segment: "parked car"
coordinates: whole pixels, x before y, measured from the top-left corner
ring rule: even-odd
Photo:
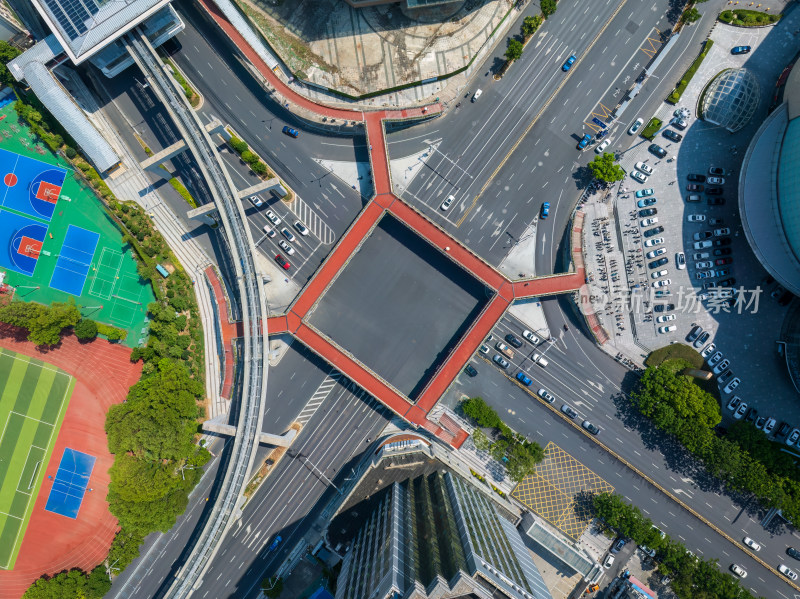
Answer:
[[[582,422],[582,427],[589,432],[594,435],[596,435],[600,432],[600,428],[593,424],[588,420],[586,420]]]
[[[630,135],[634,135],[640,128],[643,124],[643,119],[641,118],[637,118],[631,126],[628,131],[629,136]]]
[[[607,569],[611,568],[613,566],[614,560],[615,560],[614,555],[610,554],[609,553],[604,561],[603,566]]]
[[[653,173],[653,169],[650,165],[645,162],[638,162],[635,164],[635,168],[639,170],[648,175],[650,175]]]
[[[562,71],[566,72],[570,70],[571,67],[575,62],[577,58],[574,54],[568,58],[562,66]]]
[[[675,305],[673,304],[669,303],[667,304],[655,304],[653,308],[654,312],[664,312],[671,311],[675,309]]]
[[[509,365],[509,362],[503,358],[500,354],[495,354],[492,359],[492,360],[502,368],[507,369]]]
[[[716,187],[708,186],[705,193],[708,195],[714,196],[718,196],[722,194],[724,192],[724,188],[720,187]]]
[[[728,227],[724,227],[722,228],[714,229],[712,234],[716,237],[720,237],[730,235],[731,231],[732,230]]]
[[[642,199],[637,202],[637,207],[642,208],[643,208],[654,205],[657,202],[656,198],[644,198],[646,199]]]
[[[741,404],[741,400],[742,399],[737,396],[733,396],[727,405],[727,409],[731,411],[735,411],[739,406]]]
[[[694,194],[689,194],[686,198],[687,203],[688,202],[699,202],[702,200],[701,199],[700,195]]]
[[[699,271],[695,273],[695,276],[696,280],[702,280],[713,277],[713,271],[707,270],[705,271]]]
[[[646,254],[646,258],[650,259],[655,258],[662,255],[666,253],[667,249],[662,247],[651,251]]]
[[[689,191],[694,191],[701,192],[704,190],[704,186],[701,184],[690,183],[686,185],[686,190]]]
[[[643,219],[640,222],[640,226],[643,227],[647,227],[651,225],[656,224],[659,222],[657,217],[653,217],[649,218]]]
[[[691,182],[693,182],[704,183],[706,179],[706,175],[698,174],[691,173],[687,175],[687,180]]]
[[[731,254],[732,250],[729,248],[722,248],[720,249],[714,249],[713,251],[713,255],[716,256],[727,256]]]
[[[708,171],[709,175],[722,176],[726,175],[726,171],[723,168],[719,167],[711,166]]]
[[[708,240],[702,240],[704,241],[700,241],[694,242],[693,247],[696,250],[701,250],[709,248],[713,246],[713,245],[712,241]]]
[[[698,232],[694,233],[693,238],[695,241],[699,241],[711,238],[714,234],[710,231],[700,231],[702,232]]]
[[[668,270],[664,269],[652,272],[650,276],[654,279],[657,279],[668,275]]]
[[[478,372],[476,368],[475,368],[470,364],[469,364],[465,367],[465,371],[470,377],[474,377],[477,376]]]
[[[490,347],[486,344],[482,344],[479,348],[479,352],[484,355],[488,355],[490,351]]]
[[[442,203],[439,208],[443,211],[448,211],[455,199],[454,195],[449,195]]]
[[[664,232],[664,228],[663,226],[659,226],[654,228],[646,230],[643,234],[644,237],[651,237],[653,236]]]
[[[676,265],[679,270],[682,270],[686,268],[686,258],[684,252],[677,252],[675,258]]]
[[[623,538],[619,538],[613,546],[612,545],[611,552],[613,553],[617,553],[623,548],[627,541]]]
[[[764,431],[767,435],[771,434],[775,427],[777,422],[775,418],[770,417],[766,422],[764,426]]]
[[[686,129],[688,125],[687,121],[682,118],[677,117],[672,119],[672,126],[679,130],[684,130]]]
[[[516,348],[520,348],[523,344],[521,340],[514,335],[510,333],[505,336],[505,340],[511,345]]]
[[[652,283],[652,287],[654,288],[665,287],[671,285],[672,282],[671,279],[661,279],[663,280],[659,280]]]
[[[702,327],[698,325],[694,325],[688,334],[686,338],[688,342],[693,342],[703,331]]]
[[[635,197],[638,198],[642,198],[646,197],[651,196],[655,193],[653,188],[647,188],[645,189],[639,190],[635,192]]]
[[[708,269],[712,268],[713,264],[711,261],[702,261],[695,263],[695,268],[699,270]]]
[[[518,372],[520,373],[517,373],[516,378],[520,383],[526,386],[530,386],[532,384],[532,380],[526,375],[522,372]]]
[[[687,217],[687,221],[690,222],[702,222],[706,221],[706,216],[702,214],[689,214]]]
[[[574,419],[578,416],[577,411],[575,411],[572,407],[567,404],[563,404],[561,407],[561,411],[571,419]]]
[[[694,341],[693,345],[696,348],[703,346],[708,340],[711,332],[705,331]]]
[[[728,394],[733,392],[738,387],[740,383],[740,379],[738,377],[734,377],[725,387],[723,390],[724,393]]]
[[[728,257],[726,258],[720,258],[716,260],[715,261],[715,265],[718,266],[728,265],[732,263],[733,262],[732,258]]]
[[[724,359],[716,365],[713,369],[713,374],[718,375],[728,368],[730,364],[730,360]]]
[[[715,176],[711,176],[707,178],[707,183],[711,185],[724,185],[725,181],[726,180],[722,177]]]
[[[674,325],[670,325],[666,326],[663,326],[658,328],[658,332],[662,334],[666,334],[668,333],[675,332],[678,328]]]
[[[782,574],[788,578],[793,581],[797,580],[798,576],[797,573],[792,570],[783,564],[778,565],[778,569]],[[613,556],[608,556],[611,557]],[[613,564],[613,559],[612,562]]]
[[[579,142],[576,148],[583,151],[592,139],[591,135],[587,134],[585,134],[581,140]]]
[[[682,135],[670,129],[663,129],[662,135],[666,138],[674,142],[680,142],[682,139]]]
[[[639,211],[639,216],[641,217],[645,217],[652,216],[657,214],[657,209],[655,208],[647,208]]]
[[[534,345],[537,345],[540,341],[540,339],[530,331],[528,330],[523,330],[522,335],[527,340]]]
[[[302,222],[298,220],[299,221],[295,221],[294,226],[298,233],[302,235],[302,236],[306,236],[309,234],[309,230]]]
[[[733,415],[734,419],[740,420],[748,410],[748,403],[741,402],[736,410]],[[798,435],[800,437],[800,430]]]
[[[660,237],[657,238],[649,239],[644,242],[644,246],[647,247],[653,247],[657,245],[660,245],[664,243],[664,238]]]
[[[696,252],[692,254],[692,257],[695,261],[699,261],[704,260],[710,257],[710,254],[707,252]]]
[[[751,50],[751,46],[737,46],[731,49],[731,54],[734,55],[740,55],[749,53]]]
[[[668,314],[666,315],[661,315],[655,318],[657,323],[662,323],[666,322],[673,321],[677,318],[675,314]]]
[[[555,397],[549,392],[545,389],[544,388],[540,388],[536,393],[546,401],[551,404],[555,401]]]
[[[786,445],[791,446],[795,445],[800,437],[800,429],[794,428],[785,441]]]
[[[279,240],[279,246],[290,255],[292,255],[295,253],[295,249],[291,246],[284,240]]]
[[[667,151],[662,147],[657,144],[652,144],[648,147],[648,151],[660,158],[663,158],[667,156]]]
[[[719,281],[719,286],[722,287],[730,288],[734,287],[736,283],[736,279],[732,277]]]
[[[631,171],[630,176],[639,182],[643,184],[647,182],[648,178],[645,174],[641,173],[640,171],[634,170],[635,171]]]
[[[288,270],[291,266],[289,262],[280,254],[276,254],[274,259],[284,270]]]

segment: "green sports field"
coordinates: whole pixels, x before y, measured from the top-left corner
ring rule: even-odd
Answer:
[[[0,348],[0,568],[9,570],[13,567],[44,476],[45,468],[53,449],[74,385],[74,378],[62,370],[35,359]]]

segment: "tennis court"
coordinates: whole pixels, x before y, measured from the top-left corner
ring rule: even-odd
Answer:
[[[51,453],[74,386],[74,379],[66,372],[38,360],[0,348],[0,568],[12,569],[17,555],[43,479],[45,467]]]
[[[63,454],[49,495],[45,510],[67,517],[75,519],[80,509],[96,459],[95,457],[66,447]]]
[[[77,296],[81,295],[87,278],[97,244],[99,240],[99,234],[73,225],[69,225],[49,286],[55,289]]]

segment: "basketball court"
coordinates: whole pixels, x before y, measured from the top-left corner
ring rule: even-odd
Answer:
[[[67,173],[66,169],[60,168],[35,159],[0,149],[0,174],[2,178],[0,208],[8,209],[49,222],[53,215]]]

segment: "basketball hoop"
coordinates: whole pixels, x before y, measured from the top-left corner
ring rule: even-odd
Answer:
[[[25,255],[37,258],[39,257],[40,250],[36,247],[32,245],[29,244],[25,246]]]

